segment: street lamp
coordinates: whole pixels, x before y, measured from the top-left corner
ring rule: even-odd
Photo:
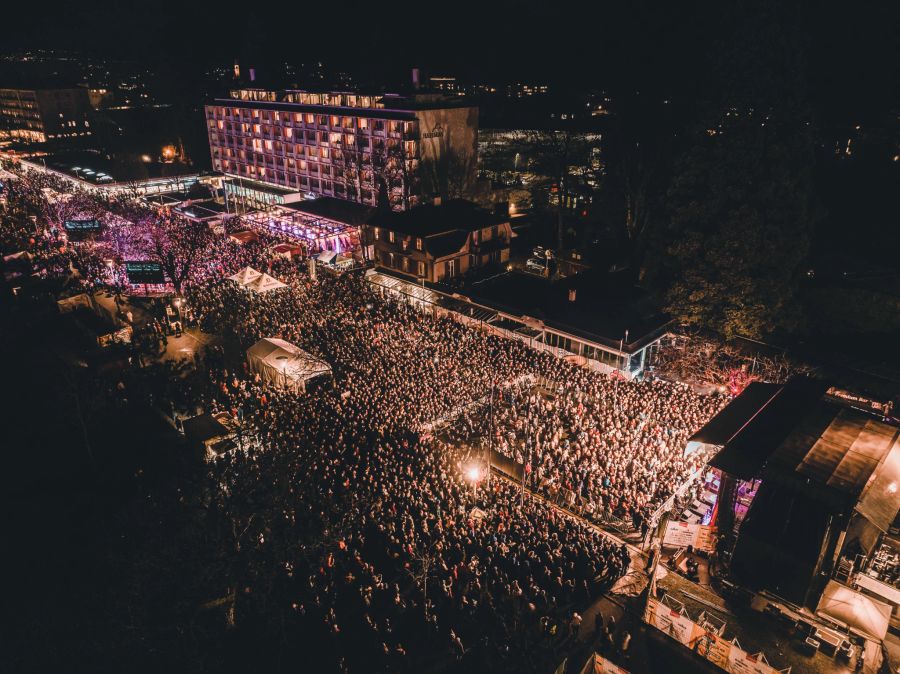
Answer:
[[[179,322],[183,322],[183,318],[181,308],[183,304],[183,299],[180,297],[175,297],[172,302],[177,312]]]
[[[481,478],[481,468],[476,464],[470,464],[465,470],[465,477],[472,483],[473,502],[477,497],[477,486],[478,482]]]

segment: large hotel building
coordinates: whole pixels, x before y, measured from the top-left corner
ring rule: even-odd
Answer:
[[[68,88],[34,89],[0,88],[0,137],[28,143],[41,143],[91,135],[89,116],[91,111],[87,90],[82,88]]]
[[[431,94],[373,96],[342,92],[275,91],[259,89],[232,90],[230,99],[217,99],[205,107],[213,170],[226,174],[226,191],[245,196],[259,193],[262,203],[273,194],[297,194],[334,197],[374,206],[388,199],[394,209],[402,210],[437,196],[460,197],[474,182],[477,153],[478,109],[460,99]]]

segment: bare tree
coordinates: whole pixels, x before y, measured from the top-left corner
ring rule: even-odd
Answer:
[[[77,192],[70,194],[55,194],[49,195],[41,190],[40,195],[41,215],[46,224],[59,229],[63,228],[67,220],[85,217],[99,217],[100,213],[96,201],[81,192]]]
[[[196,224],[178,216],[170,215],[168,216],[147,218],[140,226],[145,227],[151,256],[161,263],[164,272],[171,281],[177,293],[181,293],[184,282],[189,278],[198,260],[202,259],[203,253],[211,243],[211,232],[205,224]]]
[[[428,582],[429,578],[435,575],[435,565],[440,558],[439,541],[435,539],[425,547],[414,550],[411,556],[412,560],[407,572],[415,585],[423,592],[423,611],[426,622],[429,617]]]
[[[407,156],[403,140],[393,138],[383,139],[378,138],[373,140],[371,155],[371,164],[373,188],[377,190],[383,198],[386,193],[390,207],[399,205],[401,209],[406,210],[411,206],[411,197],[417,190],[415,173],[412,166],[412,159]],[[399,199],[394,199],[395,195],[399,195]]]
[[[352,143],[343,142],[339,149],[334,150],[333,157],[336,161],[333,164],[337,169],[346,189],[346,199],[360,203],[364,203],[363,190],[370,162],[370,150],[368,137],[360,130],[356,130]]]
[[[521,133],[519,139],[526,147],[536,171],[548,177],[556,191],[557,248],[562,250],[564,243],[565,219],[565,200],[571,186],[573,177],[579,172],[579,167],[584,167],[590,163],[591,150],[596,146],[586,134],[569,129],[556,129],[554,130],[529,130]]]
[[[763,355],[742,350],[737,344],[692,333],[675,337],[662,342],[654,358],[654,368],[659,372],[684,382],[709,384],[725,388],[736,395],[753,380],[774,383],[784,383],[796,375],[813,374],[816,369],[782,354]]]

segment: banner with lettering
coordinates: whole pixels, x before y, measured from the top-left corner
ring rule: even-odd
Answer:
[[[728,671],[728,662],[731,650],[736,647],[728,640],[712,632],[704,630],[698,626],[695,635],[692,650],[712,663],[722,669]]]
[[[651,599],[648,615],[648,622],[676,640],[689,647],[693,640],[693,633],[696,626],[690,618],[681,614],[677,611],[671,609],[658,601]]]
[[[761,655],[751,655],[723,637],[708,631],[696,624],[688,617],[651,598],[649,602],[645,621],[677,640],[707,660],[730,674],[778,674],[778,670],[767,664]]]
[[[696,550],[712,551],[714,549],[715,533],[715,528],[710,526],[678,521],[668,521],[663,540],[663,546],[679,548],[691,545]]]
[[[732,647],[729,655],[727,671],[731,674],[776,674],[776,670],[763,661],[761,657],[750,654],[736,647]]]

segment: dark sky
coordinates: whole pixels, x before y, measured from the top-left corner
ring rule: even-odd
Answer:
[[[268,2],[261,0],[194,2],[148,1],[80,2],[48,0],[9,2],[1,13],[12,29],[2,31],[9,46],[65,47],[170,64],[228,62],[236,56],[262,63],[269,58],[295,61],[318,60],[376,77],[395,78],[413,66],[472,77],[544,80],[557,84],[595,82],[601,87],[645,87],[680,90],[704,79],[714,65],[717,39],[754,29],[733,18],[738,5],[745,15],[774,4],[791,31],[801,35],[809,52],[809,80],[823,95],[889,101],[897,94],[898,41],[896,35],[899,2],[832,3],[761,0],[731,3],[726,0],[685,0],[677,2],[570,0],[388,1],[314,0],[303,2]]]

